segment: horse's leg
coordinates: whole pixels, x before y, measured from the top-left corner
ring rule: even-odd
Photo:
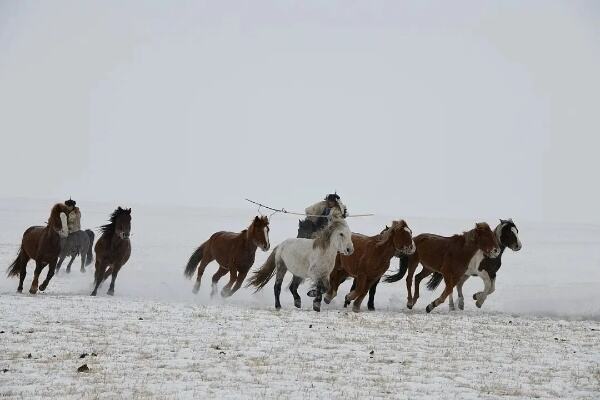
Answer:
[[[38,290],[38,286],[39,276],[41,272],[44,267],[44,265],[42,262],[36,261],[36,267],[34,271],[34,275],[33,279],[32,284],[29,291],[32,294],[36,294]]]
[[[289,289],[292,294],[294,298],[294,304],[296,308],[301,308],[301,298],[297,291],[298,288],[302,281],[302,278],[295,276],[294,276],[291,283],[289,287]]]
[[[80,271],[81,273],[85,273],[86,272],[85,269],[86,255],[85,251],[83,252],[82,252],[80,256],[81,262]]]
[[[227,297],[231,296],[240,289],[246,277],[249,270],[249,268],[247,271],[243,272],[238,271],[238,273],[237,278],[235,283],[229,292]]]
[[[112,277],[111,282],[109,288],[107,292],[108,295],[112,296],[114,295],[115,283],[118,274],[122,265],[114,265],[112,269]]]
[[[354,278],[352,283],[351,288],[349,293],[355,290],[357,285],[357,281],[356,278]],[[343,307],[346,308],[349,304],[350,303],[346,301],[346,299],[345,298]]]
[[[206,267],[210,262],[214,260],[214,259],[210,254],[209,249],[207,249],[207,250],[204,254],[202,259],[199,265],[197,273],[197,278],[193,288],[193,293],[195,294],[199,292],[202,276]]]
[[[375,310],[374,301],[375,296],[377,288],[377,286],[379,283],[381,278],[378,278],[372,286],[370,287],[369,292],[368,306],[368,310],[373,311]]]
[[[363,289],[359,291],[355,300],[354,299],[353,307],[353,311],[356,312],[360,312],[360,308],[363,300],[367,295],[371,287],[377,282],[378,282],[379,278],[373,278],[365,280],[366,284],[360,289]]]
[[[463,275],[459,281],[457,285],[458,301],[458,307],[460,310],[464,310],[464,302],[463,287],[464,283],[468,280],[470,276],[468,275]]]
[[[66,257],[66,255],[62,255],[61,253],[59,260],[57,264],[56,271],[56,273],[58,273],[61,267],[63,262]]]
[[[416,257],[409,257],[408,260],[409,265],[407,271],[406,281],[407,293],[407,308],[412,309],[415,303],[413,299],[412,292],[412,285],[414,272],[415,272],[418,265],[419,261]]]
[[[105,273],[107,266],[99,257],[96,258],[95,267],[95,286],[92,293],[91,292],[91,296],[96,296],[99,287],[105,278]]]
[[[326,304],[330,303],[332,299],[336,297],[339,286],[346,278],[348,274],[344,270],[340,269],[334,269],[330,275],[330,288],[323,298]]]
[[[55,259],[49,263],[48,267],[48,271],[45,279],[43,283],[39,286],[39,290],[41,291],[45,291],[49,283],[53,276],[54,276],[56,267],[57,259]]]
[[[277,268],[276,274],[276,278],[274,286],[275,307],[276,309],[280,309],[281,308],[280,299],[281,288],[284,277],[287,271],[287,269],[282,263],[278,263]]]
[[[456,277],[451,273],[443,273],[444,278],[445,286],[444,290],[440,296],[432,302],[426,307],[426,312],[429,313],[436,307],[443,303],[447,297],[451,294],[457,282],[460,277]]]
[[[424,267],[423,267],[421,271],[415,276],[414,281],[413,307],[416,302],[420,296],[420,284],[423,279],[433,273],[434,272],[430,270]]]
[[[348,304],[354,300],[364,291],[366,292],[368,289],[367,283],[367,279],[366,275],[359,275],[355,278],[356,284],[356,285],[355,289],[350,291],[345,297],[345,303]]]
[[[221,266],[219,266],[219,268],[212,277],[211,292],[210,297],[212,298],[217,294],[218,286],[218,281],[225,275],[229,272],[229,271]]]
[[[317,291],[316,295],[313,301],[313,310],[317,312],[320,312],[322,299],[323,291],[324,291],[322,286],[319,282],[316,287],[316,291]]]
[[[231,294],[231,290],[234,283],[236,282],[238,273],[237,269],[233,266],[229,271],[230,275],[230,279],[228,283],[225,285],[221,291],[221,297],[229,297]]]
[[[26,275],[26,268],[28,263],[30,259],[28,255],[27,256],[25,252],[23,249],[19,255],[20,259],[17,261],[20,263],[19,276],[19,285],[17,289],[17,293],[22,293],[23,289],[23,285]]]
[[[482,279],[484,283],[484,288],[483,292],[479,292],[473,295],[473,299],[476,300],[476,307],[481,308],[488,295],[494,291],[495,282],[493,282],[486,270],[479,271],[479,275]]]
[[[71,269],[71,266],[74,261],[75,257],[76,256],[72,255],[70,260],[66,268],[66,272],[69,273],[70,273]]]

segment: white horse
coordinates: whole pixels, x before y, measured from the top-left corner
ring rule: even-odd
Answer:
[[[296,290],[305,278],[311,279],[316,285],[316,294],[313,304],[314,311],[320,311],[322,294],[328,291],[330,286],[329,277],[335,265],[335,260],[338,253],[345,255],[351,255],[354,249],[351,237],[351,232],[344,219],[333,219],[326,228],[319,232],[314,239],[300,238],[287,239],[274,249],[267,260],[260,269],[254,272],[247,286],[253,285],[260,291],[276,273],[276,280],[274,288],[275,304],[276,309],[281,308],[280,299],[281,287],[285,274],[289,270],[294,276],[290,285],[290,290],[294,298],[294,303],[297,308],[301,308],[301,299]]]

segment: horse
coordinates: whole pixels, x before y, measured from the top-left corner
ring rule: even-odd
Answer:
[[[29,260],[32,259],[36,262],[33,281],[29,291],[32,294],[36,294],[38,290],[38,282],[39,276],[43,268],[48,264],[48,272],[44,281],[39,287],[39,291],[44,291],[52,278],[54,274],[60,251],[60,238],[68,236],[67,217],[66,215],[69,211],[68,207],[61,203],[57,203],[52,209],[46,226],[33,226],[28,228],[23,235],[20,249],[16,258],[10,266],[7,273],[9,277],[19,275],[19,284],[16,292],[22,293],[23,288],[23,284],[26,274],[26,267]]]
[[[59,260],[56,269],[56,273],[58,273],[63,262],[67,255],[71,257],[65,272],[70,273],[72,263],[77,255],[80,255],[81,261],[80,271],[85,274],[85,266],[90,265],[93,260],[93,246],[95,235],[90,229],[83,231],[79,230],[70,234],[67,238],[61,239],[61,250],[59,256]]]
[[[336,295],[339,285],[349,276],[354,277],[355,287],[345,298],[345,306],[354,300],[353,311],[359,312],[362,301],[372,286],[376,284],[389,267],[391,259],[399,253],[408,255],[413,254],[416,248],[412,236],[412,232],[404,220],[393,221],[390,228],[377,235],[371,237],[353,233],[352,240],[355,250],[353,254],[348,256],[338,255],[336,259],[335,267],[330,276],[331,287],[323,299],[328,305]]]
[[[94,248],[96,253],[95,272],[95,286],[90,296],[96,296],[98,289],[102,282],[112,275],[112,279],[107,294],[113,296],[114,292],[116,278],[121,268],[129,260],[131,253],[130,230],[131,232],[131,208],[125,209],[119,207],[109,216],[109,223],[104,225],[100,229],[102,233]]]
[[[354,250],[351,232],[345,220],[341,219],[333,219],[326,228],[317,233],[316,238],[294,238],[288,239],[278,245],[272,252],[260,269],[254,272],[247,285],[256,287],[256,291],[261,290],[276,273],[276,279],[274,287],[275,303],[275,309],[281,309],[280,296],[282,283],[285,275],[288,270],[294,275],[289,288],[294,298],[294,304],[296,308],[301,308],[301,299],[298,293],[297,289],[304,279],[309,278],[316,284],[315,295],[313,302],[313,310],[319,312],[323,293],[330,289],[329,277],[334,267],[337,254],[351,255]]]
[[[427,233],[418,235],[414,239],[416,246],[416,251],[402,262],[402,257],[399,271],[395,274],[387,277],[385,282],[395,282],[401,279],[408,270],[406,281],[408,295],[407,308],[412,309],[419,296],[419,286],[415,284],[415,292],[413,298],[411,288],[414,273],[419,263],[432,271],[441,273],[445,282],[445,288],[441,295],[426,307],[426,312],[430,313],[434,308],[442,304],[465,273],[471,264],[479,265],[484,256],[495,259],[501,252],[495,235],[486,222],[475,223],[475,228],[469,231],[449,237],[445,237]]]
[[[484,257],[478,265],[470,264],[468,269],[456,285],[458,296],[458,308],[464,311],[464,298],[462,290],[464,283],[468,280],[470,276],[478,276],[484,281],[484,290],[473,295],[477,307],[481,308],[484,302],[489,295],[495,291],[495,285],[496,275],[501,266],[501,258],[504,252],[507,247],[516,252],[522,249],[522,245],[518,233],[518,229],[512,219],[504,220],[500,219],[500,222],[494,230],[497,239],[500,246],[500,254],[495,258]],[[436,272],[424,268],[421,272],[415,276],[415,285],[418,286],[421,280],[433,272],[433,274],[426,286],[430,290],[434,290],[438,286],[442,279],[442,275]],[[449,306],[450,310],[455,310],[453,295],[452,292],[449,296]]]
[[[214,260],[219,264],[219,268],[212,278],[211,297],[215,296],[217,292],[219,279],[229,272],[231,280],[222,288],[221,297],[230,297],[240,288],[247,274],[254,263],[256,251],[259,246],[265,252],[270,249],[269,234],[269,219],[265,216],[256,216],[248,228],[239,233],[227,232],[222,231],[215,233],[195,250],[189,259],[184,272],[185,277],[191,278],[198,267],[197,279],[193,288],[193,293],[198,293],[201,283],[201,279],[207,265]]]

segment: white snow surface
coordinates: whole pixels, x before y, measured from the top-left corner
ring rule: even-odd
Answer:
[[[59,273],[43,294],[16,294],[17,279],[0,278],[0,398],[99,398],[296,398],[300,399],[427,398],[485,399],[489,398],[600,399],[600,226],[516,221],[524,248],[516,254],[507,249],[494,292],[478,310],[470,296],[483,287],[480,278],[471,278],[465,286],[466,311],[449,312],[446,303],[427,315],[424,308],[442,289],[431,292],[422,287],[422,296],[413,310],[407,311],[405,282],[379,285],[375,311],[356,314],[342,307],[342,298],[351,284],[347,281],[332,304],[323,306],[321,314],[312,311],[306,283],[299,290],[303,298],[302,311],[294,308],[290,292],[282,291],[282,311],[275,310],[271,283],[257,295],[244,287],[230,299],[209,299],[210,279],[217,265],[208,266],[199,295],[191,294],[193,283],[183,277],[183,268],[192,250],[217,230],[239,231],[247,226],[257,210],[251,208],[237,210],[80,203],[83,227],[97,228],[117,205],[132,206],[132,256],[117,279],[115,297],[106,296],[107,284],[101,287],[98,298],[90,298],[93,264],[81,275],[76,259],[71,274]],[[0,265],[7,267],[16,255],[22,233],[29,226],[45,222],[52,203],[29,200],[0,200]],[[393,219],[405,218],[414,233],[431,232],[447,235],[469,229],[475,221],[424,219],[400,215],[348,219],[352,231],[375,235]],[[271,220],[271,250],[282,240],[296,235],[297,218],[277,214]],[[31,261],[24,289],[27,293],[34,269]],[[258,250],[255,268],[269,255]],[[77,373],[80,365],[88,364],[89,373]]]

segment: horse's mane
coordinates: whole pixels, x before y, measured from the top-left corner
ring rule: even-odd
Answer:
[[[408,226],[404,220],[398,220],[396,221],[392,221],[392,223],[391,227],[385,229],[381,234],[377,235],[378,239],[376,243],[377,246],[381,246],[385,244],[392,237],[394,232],[395,232],[399,229],[402,229]]]
[[[324,250],[328,248],[330,244],[332,235],[336,230],[341,228],[347,225],[343,219],[333,219],[328,225],[315,236],[313,244],[313,248],[320,248]]]
[[[101,226],[100,230],[103,234],[106,233],[110,234],[114,233],[116,220],[122,215],[126,215],[131,213],[131,209],[124,209],[120,207],[118,207],[111,215],[109,218],[109,223]]]
[[[456,237],[462,237],[464,241],[465,244],[469,244],[476,243],[477,241],[477,234],[476,232],[478,228],[482,227],[486,227],[490,229],[488,224],[486,223],[476,223],[474,228],[470,230],[465,232],[464,231],[462,235],[454,235],[453,238]]]

